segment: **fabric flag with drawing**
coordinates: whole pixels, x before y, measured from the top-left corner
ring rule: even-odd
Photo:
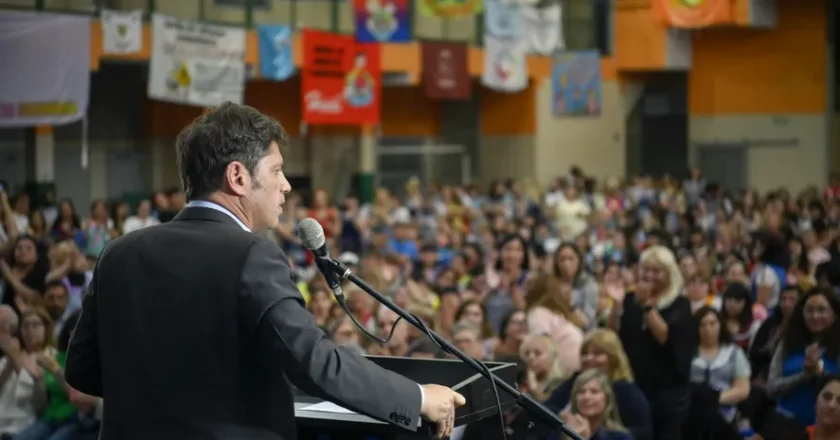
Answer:
[[[0,75],[0,129],[14,127],[34,127],[40,125],[63,125],[81,120],[87,112],[90,94],[91,20],[89,16],[0,10]]]
[[[525,45],[520,40],[514,39],[500,39],[485,34],[485,46],[484,69],[482,75],[482,84],[489,88],[499,91],[512,93],[521,91],[528,87],[527,57]]]
[[[356,36],[356,41],[362,43],[393,42],[407,42],[411,40],[411,20],[409,0],[354,0],[353,4],[355,20]]]
[[[260,62],[260,73],[263,78],[271,79],[277,81],[283,81],[291,77],[296,71],[293,58],[292,47],[292,29],[287,25],[259,25],[257,28],[257,33],[259,40]]]
[[[207,107],[219,105],[227,101],[242,103],[244,94],[246,75],[245,55],[246,45],[246,31],[240,27],[232,27],[181,19],[155,13],[152,18],[152,40],[147,95],[153,99],[194,106]]]
[[[519,6],[515,4],[504,3],[502,0],[485,0],[485,33],[498,38],[519,38],[522,34],[522,20]]]
[[[124,54],[137,53],[141,51],[143,46],[143,10],[127,11],[102,10],[101,15],[101,28],[104,54]]]
[[[563,35],[562,18],[562,10],[560,4],[555,4],[544,8],[540,8],[532,6],[521,6],[523,33],[523,39],[526,43],[528,52],[541,55],[549,55],[558,50],[563,50],[565,47],[565,40]]]
[[[552,61],[552,103],[554,116],[589,116],[598,115],[601,110],[601,58],[598,50],[565,52],[555,56]]]
[[[471,16],[482,12],[483,8],[483,0],[418,0],[418,5],[421,15],[431,18],[455,18]]]

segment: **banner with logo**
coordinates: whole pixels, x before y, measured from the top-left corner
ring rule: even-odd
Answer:
[[[0,10],[0,97],[0,128],[19,127],[30,127],[38,125],[63,125],[81,120],[87,112],[90,89],[90,18],[83,16]]]
[[[152,46],[147,93],[150,98],[182,104],[206,107],[215,106],[227,101],[242,103],[246,77],[245,64],[245,29],[221,26],[176,18],[156,13],[152,20]]]
[[[554,57],[552,68],[552,98],[553,112],[555,116],[588,116],[601,114],[601,60],[599,51],[595,50],[588,51],[578,51],[559,54]]]
[[[734,9],[733,0],[653,0],[652,5],[652,12],[658,21],[668,26],[678,28],[693,29],[733,23],[734,19]]]
[[[355,17],[356,41],[361,43],[380,42],[407,42],[411,40],[411,19],[409,11],[409,0],[354,0],[353,4]]]
[[[450,100],[469,100],[472,93],[471,87],[472,83],[468,68],[468,46],[464,43],[436,42],[425,42],[421,44],[422,52],[422,64],[423,68],[422,77],[426,97],[431,99]]]
[[[295,68],[292,50],[292,31],[289,25],[258,25],[257,30],[259,43],[260,59],[260,73],[263,78],[270,79],[277,81],[283,81],[291,77],[295,72]]]
[[[522,33],[522,18],[519,5],[512,3],[506,3],[501,0],[484,0],[485,6],[485,11],[484,15],[485,21],[485,33],[500,38],[519,38]]]
[[[127,54],[140,52],[143,44],[143,10],[126,11],[102,10],[100,18],[101,22],[103,49],[103,54]]]
[[[418,0],[420,13],[424,16],[431,18],[453,18],[464,17],[474,15],[482,12],[483,8],[483,0]]]
[[[519,39],[501,39],[485,34],[484,41],[485,54],[484,59],[484,69],[482,75],[482,85],[495,90],[512,93],[524,90],[528,85],[527,59],[526,46]]]
[[[555,4],[550,6],[542,8],[531,6],[523,6],[521,10],[523,25],[523,39],[528,46],[528,52],[541,55],[550,55],[556,50],[561,50],[565,48],[565,42],[563,34],[562,19],[562,10],[560,4]]]
[[[303,56],[302,89],[303,122],[311,124],[340,125],[360,125],[377,124],[380,120],[381,92],[382,76],[379,44],[370,44],[356,43],[354,37],[307,29],[303,33]]]

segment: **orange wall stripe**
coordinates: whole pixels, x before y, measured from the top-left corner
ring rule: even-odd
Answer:
[[[512,94],[494,91],[476,84],[480,91],[481,113],[481,132],[485,135],[533,135],[536,131],[536,115],[537,83],[532,80],[527,89],[521,92]]]
[[[824,113],[827,107],[826,96],[826,3],[822,0],[811,2],[783,1],[779,3],[779,25],[773,30],[756,30],[741,28],[714,28],[695,32],[693,36],[693,65],[689,77],[689,110],[692,115],[733,114],[802,114]]]
[[[618,70],[660,70],[666,67],[666,61],[668,30],[666,26],[656,21],[651,13],[650,6],[642,3],[619,3],[616,8],[615,21],[615,43],[614,60]]]

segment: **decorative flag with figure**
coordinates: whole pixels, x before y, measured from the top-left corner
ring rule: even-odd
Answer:
[[[420,13],[424,16],[432,18],[456,18],[474,15],[483,11],[483,0],[417,0]]]
[[[530,6],[523,6],[521,10],[523,25],[523,39],[526,43],[528,48],[528,52],[541,55],[550,55],[556,50],[561,50],[565,48],[565,41],[563,36],[562,17],[562,10],[560,4],[555,4],[542,8]]]
[[[295,69],[292,50],[292,31],[289,25],[260,25],[257,29],[259,39],[260,59],[260,72],[262,77],[278,81],[283,81],[291,77],[295,73]]]
[[[499,91],[514,93],[524,90],[528,85],[527,56],[524,43],[518,39],[501,39],[485,34],[484,43],[485,48],[484,65],[482,76],[482,84],[489,88]]]
[[[380,42],[407,42],[411,40],[411,18],[409,14],[409,0],[354,0],[354,9],[356,33],[356,40],[361,43]]]
[[[598,115],[601,110],[601,62],[599,50],[583,51],[568,52],[556,55],[553,60],[552,71],[552,103],[554,116],[585,116]]]
[[[143,10],[126,11],[102,10],[101,15],[101,24],[103,47],[103,54],[124,54],[137,53],[142,50],[143,42],[143,37],[142,33],[143,25]]]
[[[484,12],[485,26],[485,34],[500,38],[519,38],[522,34],[522,18],[519,5],[511,3],[506,3],[501,0],[484,0],[485,14]]]
[[[339,125],[366,125],[379,123],[382,79],[380,45],[370,43],[356,43],[353,37],[308,29],[303,31],[302,105],[303,111],[303,122],[310,124]]]
[[[245,59],[245,30],[241,28],[215,25],[196,21],[184,20],[156,13],[152,19],[152,45],[147,92],[149,98],[183,104],[204,107],[218,106],[226,101],[242,104],[246,78]]]

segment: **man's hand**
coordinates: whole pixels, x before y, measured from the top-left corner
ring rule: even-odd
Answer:
[[[448,437],[452,432],[454,428],[455,408],[462,406],[466,403],[465,397],[447,387],[439,385],[429,384],[422,386],[424,395],[423,405],[421,409],[421,416],[428,421],[438,424],[438,437],[443,438]]]

